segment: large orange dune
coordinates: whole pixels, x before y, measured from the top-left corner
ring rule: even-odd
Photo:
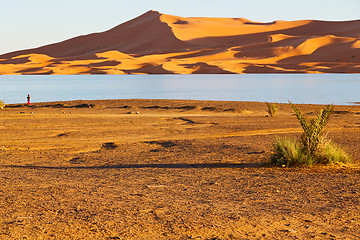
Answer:
[[[227,73],[360,73],[360,20],[346,21],[320,21],[314,20],[292,21],[276,21],[267,23],[255,22],[241,18],[206,18],[200,17],[188,18],[162,14],[156,11],[150,11],[142,15],[105,32],[76,37],[65,41],[33,49],[18,51],[0,55],[0,74],[158,74]]]

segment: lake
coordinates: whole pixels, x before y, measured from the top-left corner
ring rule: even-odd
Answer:
[[[350,105],[360,101],[360,74],[252,74],[238,75],[209,74],[205,75],[64,75],[60,75],[0,76],[0,99],[8,103],[26,103],[26,96],[30,93],[32,102],[40,102],[74,100],[121,99],[182,99],[205,100],[250,101],[272,102],[285,103],[289,100],[295,103],[302,103]]]

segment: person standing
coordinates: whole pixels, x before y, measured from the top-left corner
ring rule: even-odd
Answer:
[[[30,105],[30,94],[28,94],[27,99],[27,105]]]

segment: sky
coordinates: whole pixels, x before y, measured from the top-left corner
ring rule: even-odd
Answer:
[[[58,1],[43,0],[0,0],[0,54],[36,47],[58,42],[81,35],[105,31],[142,14],[152,9],[162,13],[186,17],[239,17],[261,22],[270,22],[276,20],[303,20],[307,19],[336,21],[360,19],[360,0],[354,0],[238,0],[179,0],[175,1],[167,0],[65,0]]]

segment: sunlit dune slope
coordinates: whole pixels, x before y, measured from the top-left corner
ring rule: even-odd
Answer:
[[[308,20],[298,21],[276,21],[267,23],[255,22],[241,18],[187,18],[162,14],[155,11],[150,11],[142,15],[105,32],[76,37],[65,41],[37,48],[9,53],[0,56],[0,74],[144,74],[151,73],[157,74],[228,73],[360,73],[360,20],[336,22]]]

